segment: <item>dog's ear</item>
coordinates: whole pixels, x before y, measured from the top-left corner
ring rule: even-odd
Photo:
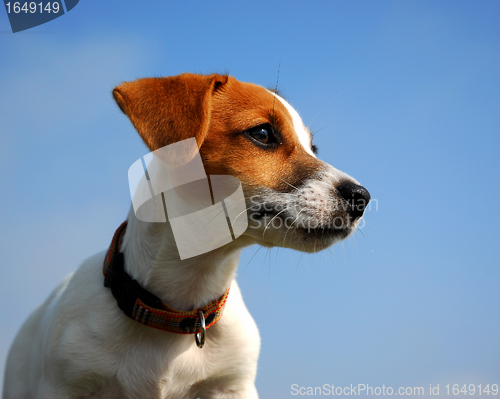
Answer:
[[[161,78],[146,78],[124,83],[113,90],[113,96],[120,108],[129,118],[149,149],[153,151],[179,141],[195,137],[199,148],[203,142],[207,133],[210,121],[212,96],[214,92],[227,82],[229,76],[219,75],[207,75],[183,74],[178,76]]]

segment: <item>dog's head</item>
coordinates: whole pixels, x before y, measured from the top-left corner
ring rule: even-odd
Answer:
[[[146,144],[152,151],[195,136],[207,175],[233,175],[240,180],[245,194],[249,227],[244,235],[252,238],[261,245],[287,247],[308,252],[319,251],[346,237],[355,230],[370,198],[369,192],[349,176],[316,158],[312,137],[296,111],[279,95],[255,84],[241,82],[229,76],[184,74],[174,77],[141,79],[123,84],[114,89],[113,95],[122,111],[128,116]]]

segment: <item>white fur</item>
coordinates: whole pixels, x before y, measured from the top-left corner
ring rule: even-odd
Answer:
[[[289,113],[292,118],[294,129],[298,137],[301,144],[307,153],[314,157],[316,157],[312,150],[311,145],[311,133],[306,129],[300,116],[296,110],[285,100],[280,96],[275,93],[271,92],[285,107]]]
[[[345,203],[338,196],[334,187],[341,181],[349,181],[357,183],[352,177],[324,162],[318,161],[322,166],[321,170],[308,178],[299,186],[287,193],[280,192],[270,189],[261,189],[250,198],[251,210],[256,210],[260,207],[269,207],[278,211],[278,215],[270,215],[263,218],[256,218],[251,214],[249,223],[251,227],[246,231],[258,244],[266,246],[276,246],[290,248],[305,252],[318,252],[343,239],[354,231],[359,224],[359,220],[353,221],[348,218],[345,209]],[[332,220],[336,220],[337,226],[341,225],[345,230],[343,234],[330,234],[322,233],[312,239],[308,233],[315,228],[326,229],[332,225]]]
[[[241,248],[249,242],[244,236],[221,249],[184,261],[175,260],[170,254],[173,237],[168,223],[156,224],[139,222],[131,210],[122,248],[125,255],[125,269],[145,287],[173,306],[181,310],[203,305],[217,297],[231,284],[231,290],[223,316],[217,324],[207,330],[207,342],[201,351],[195,344],[194,336],[168,333],[144,326],[124,316],[109,290],[103,286],[102,265],[105,253],[100,253],[88,259],[74,274],[65,279],[44,304],[32,314],[15,340],[9,355],[5,380],[4,399],[34,398],[39,399],[95,398],[118,399],[135,398],[139,399],[248,398],[258,398],[254,383],[260,340],[256,325],[245,307],[237,284],[233,280]]]

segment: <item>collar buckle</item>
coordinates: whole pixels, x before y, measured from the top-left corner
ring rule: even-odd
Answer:
[[[200,319],[201,329],[200,333],[195,333],[195,340],[197,345],[200,349],[204,347],[205,342],[206,332],[205,319],[204,314],[202,310],[198,310],[198,312]]]

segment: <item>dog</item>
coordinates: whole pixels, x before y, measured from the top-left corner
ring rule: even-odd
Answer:
[[[146,78],[124,83],[113,90],[114,99],[151,151],[191,138],[195,139],[207,175],[227,175],[236,177],[241,184],[245,196],[248,227],[243,234],[220,248],[183,260],[179,259],[170,223],[145,222],[138,219],[132,208],[125,223],[117,231],[109,249],[88,259],[59,285],[44,303],[35,310],[22,327],[8,354],[3,399],[136,398],[146,399],[219,398],[258,398],[254,383],[260,346],[259,332],[243,301],[235,276],[241,249],[252,244],[285,247],[309,253],[320,251],[345,238],[355,230],[370,199],[369,192],[351,177],[317,158],[311,135],[292,106],[276,92],[226,75],[199,75],[187,73],[173,77]],[[181,323],[174,323],[183,333],[162,330],[160,321],[146,317],[152,314],[185,317]],[[146,316],[134,313],[139,304]],[[188,327],[181,325],[188,319]]]

